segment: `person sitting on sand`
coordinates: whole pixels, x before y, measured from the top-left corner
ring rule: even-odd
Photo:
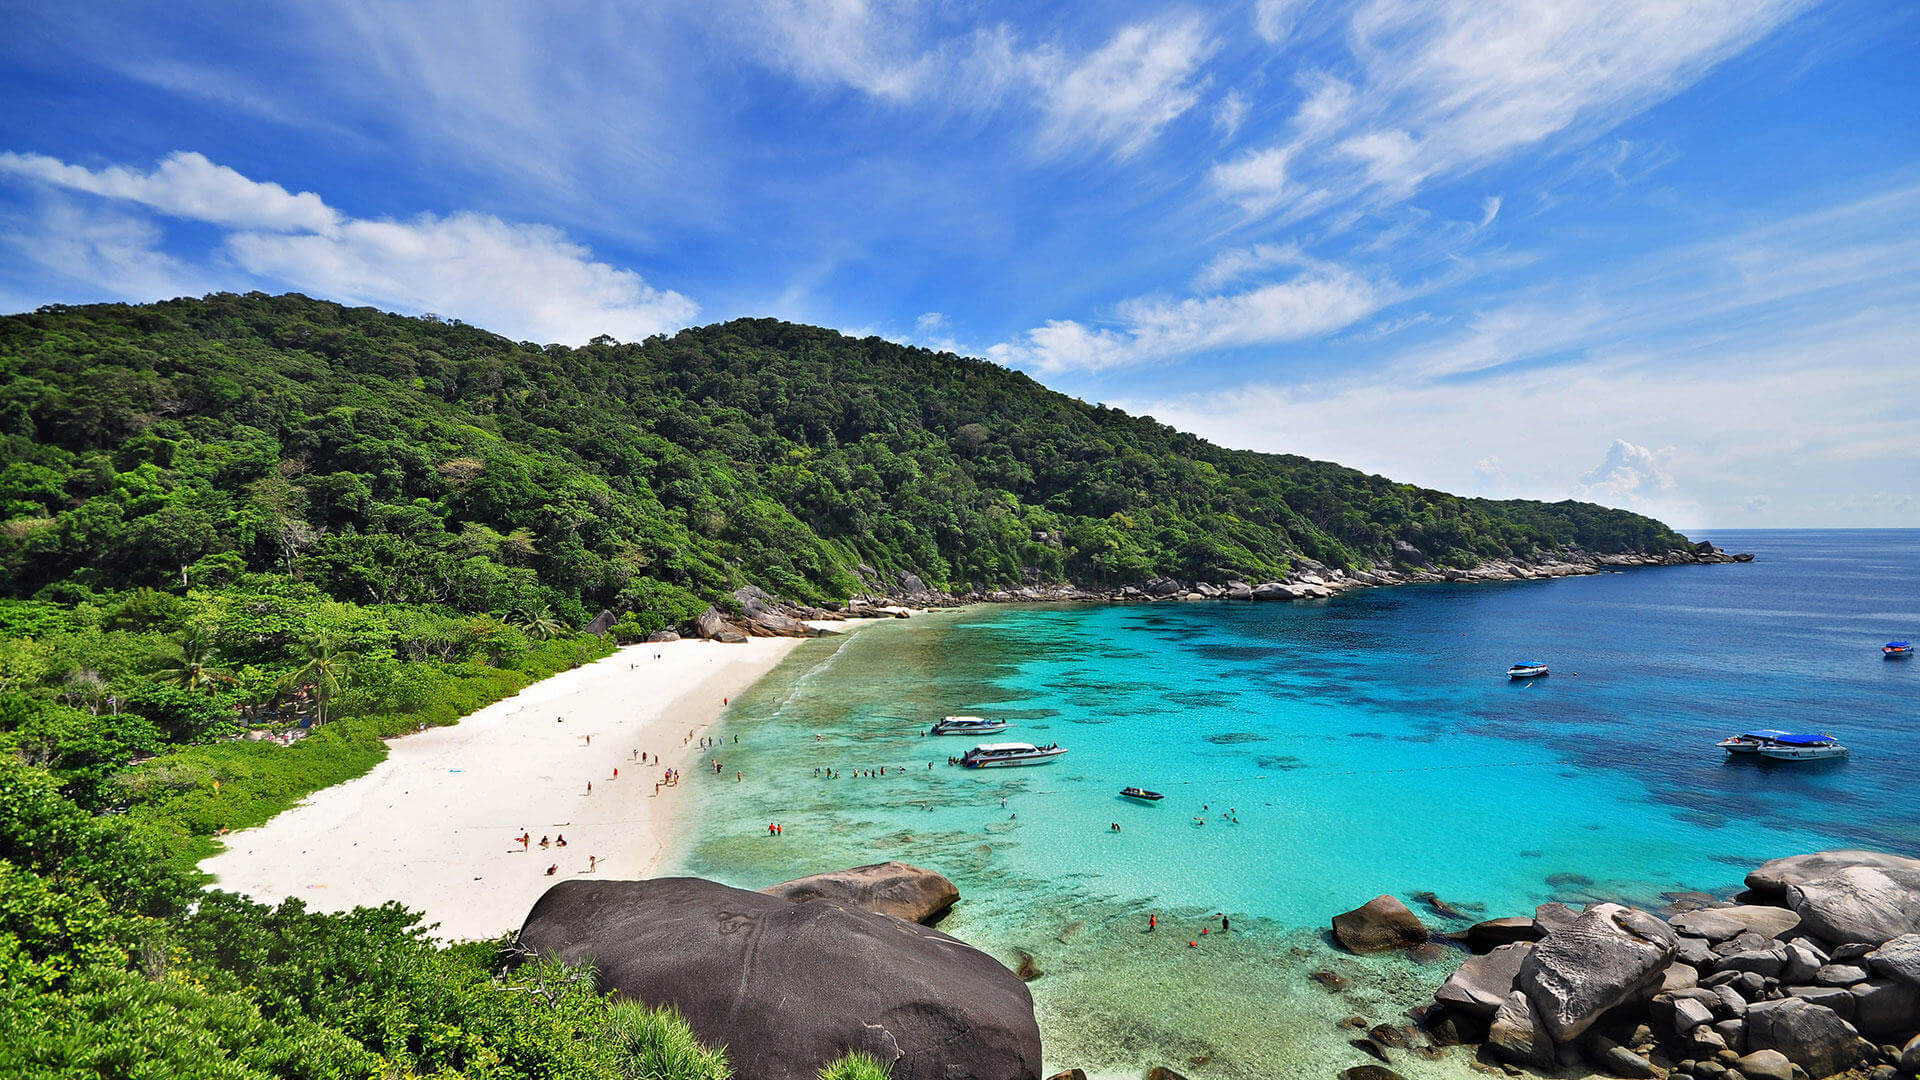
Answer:
[[[545,876],[554,876],[557,872],[558,868],[557,863],[549,865],[545,873]]]
[[[544,850],[550,847],[549,837],[543,835],[538,845]]]
[[[557,836],[555,844],[556,847],[565,847],[568,843],[562,834]]]

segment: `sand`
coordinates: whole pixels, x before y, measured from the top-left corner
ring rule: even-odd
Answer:
[[[690,772],[727,758],[724,746],[703,750],[697,742],[732,699],[769,671],[800,642],[789,638],[754,638],[741,645],[690,641],[626,646],[607,658],[552,677],[449,726],[391,740],[389,757],[363,777],[318,792],[263,826],[228,835],[225,850],[200,864],[219,887],[271,904],[292,896],[319,910],[340,911],[397,900],[437,924],[436,936],[450,940],[494,937],[518,929],[536,898],[558,881],[588,875],[625,879],[646,877],[665,854],[674,805],[692,795],[691,786],[655,786],[669,766]],[[541,849],[541,838],[562,836],[568,844]]]

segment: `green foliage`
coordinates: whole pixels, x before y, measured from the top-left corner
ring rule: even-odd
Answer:
[[[606,1030],[624,1080],[731,1080],[732,1075],[723,1049],[703,1047],[681,1014],[671,1009],[650,1009],[636,1001],[620,1001],[611,1007]]]
[[[891,1080],[891,1071],[888,1065],[875,1056],[862,1052],[854,1052],[837,1059],[819,1071],[819,1080]]]

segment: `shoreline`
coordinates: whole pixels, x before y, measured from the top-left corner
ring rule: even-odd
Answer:
[[[624,646],[608,657],[553,676],[448,725],[388,740],[389,757],[364,776],[316,792],[265,824],[226,836],[224,849],[198,864],[212,879],[207,888],[235,892],[267,904],[296,897],[315,910],[343,911],[395,901],[422,913],[434,936],[446,940],[489,938],[517,930],[537,898],[558,881],[589,875],[631,879],[650,875],[670,849],[679,789],[655,784],[669,768],[684,771],[700,759],[698,740],[726,711],[726,705],[778,666],[806,638],[769,636],[729,645],[695,639]],[[567,847],[540,848],[542,836],[566,836]],[[865,619],[822,625],[850,632]]]

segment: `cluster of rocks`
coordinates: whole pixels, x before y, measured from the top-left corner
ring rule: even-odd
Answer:
[[[1483,1062],[1512,1072],[1569,1070],[1584,1065],[1609,1075],[1644,1080],[1676,1075],[1694,1080],[1807,1080],[1847,1073],[1878,1080],[1920,1075],[1920,859],[1862,851],[1830,851],[1770,861],[1746,877],[1747,890],[1728,905],[1697,893],[1673,906],[1667,918],[1623,905],[1597,902],[1578,912],[1560,903],[1542,905],[1533,916],[1490,920],[1448,935],[1475,952],[1444,984],[1418,1019],[1434,1044],[1479,1043]],[[1357,949],[1400,947],[1426,938],[1417,916],[1389,896],[1335,919],[1335,937]]]
[[[849,1051],[866,1051],[887,1063],[895,1080],[975,1077],[984,1080],[1037,1080],[1041,1062],[1040,1034],[1026,983],[991,956],[924,925],[959,899],[953,883],[937,873],[896,862],[803,878],[755,893],[696,878],[665,878],[640,881],[578,880],[556,884],[532,908],[517,939],[524,952],[594,966],[603,987],[653,1006],[678,1008],[703,1042],[724,1046],[736,1075],[761,1080],[814,1080],[820,1067]]]

